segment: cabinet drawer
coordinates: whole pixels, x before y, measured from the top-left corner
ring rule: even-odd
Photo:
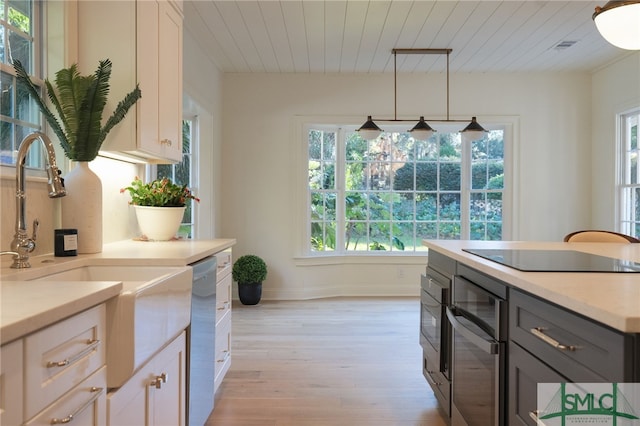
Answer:
[[[72,388],[77,385],[105,364],[105,305],[103,304],[64,320],[28,336],[24,339],[25,381],[25,394],[30,396],[24,401],[25,407],[25,417],[30,418]]]
[[[517,291],[511,290],[509,304],[510,338],[545,362],[564,374],[573,382],[584,381],[573,376],[589,376],[582,370],[587,369],[593,372],[592,382],[611,381],[621,382],[631,377],[630,363],[626,363],[629,371],[625,371],[625,350],[629,351],[629,345],[625,345],[625,336],[606,327],[563,309]]]
[[[216,325],[231,309],[231,300],[232,280],[231,275],[226,275],[222,280],[217,283],[216,296]]]
[[[70,423],[89,426],[106,426],[106,366],[104,366],[61,398],[48,407],[36,417],[26,423],[27,426],[39,426]]]
[[[521,425],[536,426],[537,400],[537,387],[538,383],[555,383],[566,382],[567,379],[543,363],[513,342],[509,342],[509,382],[508,402],[509,412],[508,417],[510,426],[517,426]]]
[[[23,340],[18,340],[0,347],[0,425],[15,425],[22,424],[23,398]]]
[[[216,254],[217,262],[217,278],[218,282],[231,273],[232,267],[232,254],[231,250],[227,250]]]
[[[216,328],[215,362],[215,384],[214,388],[217,390],[230,366],[231,358],[231,316],[229,315],[223,318]]]
[[[451,384],[439,370],[439,362],[435,362],[425,353],[423,353],[423,375],[432,389],[441,406],[449,418],[451,409],[450,405],[451,393]]]

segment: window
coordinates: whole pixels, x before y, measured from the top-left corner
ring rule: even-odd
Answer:
[[[367,141],[361,138],[354,126],[312,126],[305,131],[308,147],[308,210],[307,221],[309,253],[350,253],[380,251],[412,254],[427,249],[422,244],[422,239],[450,239],[501,240],[504,236],[503,227],[505,179],[504,128],[492,129],[483,139],[476,141],[463,141],[457,127],[444,126],[427,141],[414,140],[403,126],[385,126],[386,131],[377,140]]]
[[[38,75],[40,65],[39,18],[39,9],[40,3],[32,0],[0,0],[0,90],[1,94],[0,105],[0,164],[15,164],[15,156],[20,143],[25,136],[34,131],[41,129],[39,110],[34,100],[30,98],[26,91],[17,88],[14,70],[12,65],[14,60],[19,60],[30,74],[34,82],[42,82]],[[27,158],[27,166],[42,167],[43,161],[43,153],[39,150],[31,150]]]
[[[621,167],[619,191],[621,204],[620,226],[621,232],[636,237],[640,236],[640,172],[638,169],[638,158],[640,154],[640,148],[638,145],[638,129],[640,122],[640,109],[635,111],[622,115],[621,120],[622,125],[620,135],[621,140],[620,161]]]
[[[192,147],[195,144],[194,135],[194,128],[195,120],[188,120],[184,119],[182,125],[182,162],[177,164],[156,165],[156,177],[159,179],[166,177],[178,184],[188,186],[197,196],[198,192],[196,187]],[[194,235],[194,201],[191,200],[186,207],[181,226],[178,234],[192,239]]]

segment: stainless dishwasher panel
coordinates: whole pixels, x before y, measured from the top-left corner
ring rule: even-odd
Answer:
[[[216,289],[216,277],[217,265],[215,256],[211,256],[190,265],[193,269],[193,278],[191,323],[187,330],[187,425],[192,426],[203,426],[214,408],[215,352]]]

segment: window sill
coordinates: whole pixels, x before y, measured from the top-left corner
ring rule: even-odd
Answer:
[[[354,264],[359,264],[364,265],[368,264],[375,265],[426,265],[428,255],[426,251],[422,254],[408,255],[382,255],[364,254],[354,255],[350,254],[346,255],[333,255],[311,256],[299,256],[294,258],[295,265],[304,267],[309,266],[337,265]]]

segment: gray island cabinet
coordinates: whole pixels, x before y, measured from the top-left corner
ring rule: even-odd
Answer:
[[[423,291],[432,269],[446,276],[446,282],[455,288],[456,276],[465,275],[471,270],[484,277],[506,285],[507,322],[506,353],[498,387],[507,393],[500,396],[496,425],[537,425],[537,392],[539,383],[603,383],[640,382],[640,273],[572,272],[524,272],[468,253],[462,249],[569,250],[640,262],[640,245],[631,245],[603,243],[436,241],[424,240],[424,244],[429,248],[429,263],[421,284]],[[443,395],[442,379],[436,382],[429,376],[428,380],[447,415],[451,410],[451,394]],[[444,358],[451,359],[451,354],[445,353],[452,345],[447,318],[442,317],[443,340]],[[455,388],[455,363],[447,364],[447,377],[453,378],[451,388]],[[428,372],[425,366],[433,365],[426,350],[422,368],[427,377]],[[421,344],[425,349],[425,340],[421,334]]]

